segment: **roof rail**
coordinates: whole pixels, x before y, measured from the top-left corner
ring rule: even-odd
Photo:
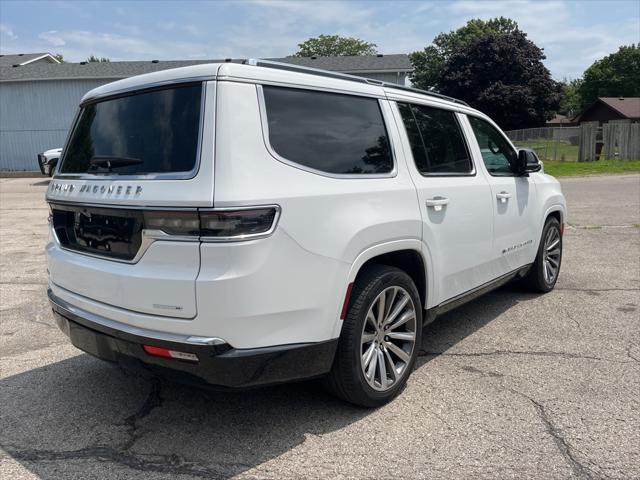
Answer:
[[[461,100],[434,92],[400,85],[353,75],[297,65],[267,60],[248,58],[250,59],[241,60],[240,63],[251,65],[310,74],[326,77],[346,80],[360,83],[364,83],[389,88],[397,89],[434,97],[463,105],[469,106],[467,103]]]

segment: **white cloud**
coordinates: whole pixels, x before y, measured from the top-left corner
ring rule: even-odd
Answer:
[[[184,31],[194,36],[198,36],[202,33],[200,28],[194,25],[183,25],[182,28]]]
[[[348,24],[354,24],[363,20],[373,15],[373,10],[368,8],[362,8],[361,4],[344,1],[308,1],[270,0],[252,0],[250,3],[266,12],[275,13],[282,18],[287,16],[286,21],[293,19],[312,25],[325,24],[339,25]]]
[[[0,24],[0,36],[4,36],[11,40],[14,40],[18,38],[11,27],[9,26],[4,24]]]
[[[158,27],[164,30],[173,30],[176,26],[176,22],[172,21],[161,21],[157,23]]]
[[[60,36],[59,36],[57,31],[53,30],[52,31],[42,32],[37,37],[45,41],[54,46],[64,46],[66,43],[64,39]]]
[[[91,54],[101,57],[107,57],[113,60],[139,60],[151,58],[164,59],[199,58],[207,57],[209,52],[205,44],[175,40],[169,38],[161,40],[144,38],[144,36],[131,36],[109,33],[74,30],[72,31],[49,31],[40,33],[38,37],[54,47],[67,58],[74,61],[82,60]]]

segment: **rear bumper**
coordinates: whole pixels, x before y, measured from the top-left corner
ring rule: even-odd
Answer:
[[[188,338],[176,342],[177,336],[164,334],[148,336],[117,328],[111,320],[98,318],[93,314],[68,305],[49,290],[48,294],[56,322],[61,330],[69,337],[74,346],[100,359],[150,371],[173,380],[189,383],[205,383],[222,387],[243,388],[274,384],[322,376],[330,370],[337,345],[337,339],[325,342],[288,345],[248,349],[237,349],[217,339],[200,339],[190,342]],[[143,350],[143,344],[196,354],[200,361],[196,363],[151,356]]]

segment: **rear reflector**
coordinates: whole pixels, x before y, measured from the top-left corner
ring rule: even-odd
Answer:
[[[560,236],[563,237],[564,233],[565,224],[563,223],[561,223],[560,226]]]
[[[147,345],[143,345],[143,348],[147,354],[153,356],[166,358],[186,361],[193,362],[198,362],[199,360],[196,354],[191,353],[172,350],[164,348]]]
[[[351,294],[353,286],[353,282],[348,285],[340,317],[341,320],[344,320],[348,311],[348,308]]]

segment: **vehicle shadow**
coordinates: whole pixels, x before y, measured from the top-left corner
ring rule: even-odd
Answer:
[[[50,479],[65,477],[113,479],[127,477],[133,470],[150,477],[154,472],[163,476],[183,475],[204,478],[229,478],[284,454],[304,442],[307,437],[321,435],[348,427],[374,412],[346,404],[325,393],[315,381],[240,392],[211,392],[170,383],[154,378],[126,375],[121,370],[84,354],[0,380],[0,402],[2,409],[1,448],[39,478]],[[426,328],[423,347],[426,354],[419,358],[418,368],[428,368],[428,361],[456,344],[520,301],[534,297],[511,289],[500,290],[449,313]]]
[[[539,295],[528,292],[518,283],[512,283],[504,286],[494,291],[488,293],[439,317],[432,323],[426,326],[423,333],[422,346],[416,367],[419,368],[432,359],[444,353],[461,341],[481,328],[518,303],[536,298]]]
[[[48,186],[51,181],[51,179],[45,179],[47,180],[43,180],[36,182],[32,183],[31,186]]]

